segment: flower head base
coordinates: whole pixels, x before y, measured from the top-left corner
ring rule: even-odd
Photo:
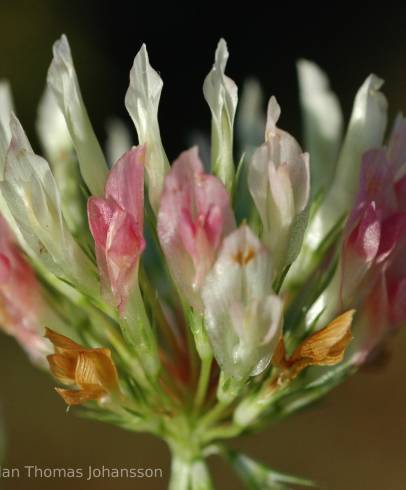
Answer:
[[[55,42],[46,90],[40,106],[37,128],[49,162],[35,153],[14,113],[8,87],[0,81],[0,322],[2,329],[14,336],[35,359],[43,360],[50,341],[56,351],[47,357],[51,373],[68,388],[56,389],[68,405],[82,405],[88,415],[132,430],[149,432],[166,440],[174,456],[170,489],[213,489],[204,459],[215,451],[236,465],[243,479],[256,488],[309,482],[277,473],[215,442],[241,434],[288,415],[325,395],[382,347],[389,333],[406,323],[406,120],[399,116],[387,146],[381,148],[387,117],[387,102],[380,90],[383,81],[371,74],[356,95],[347,133],[341,145],[342,116],[339,103],[322,71],[311,62],[301,61],[298,66],[301,101],[304,112],[306,153],[295,138],[277,126],[281,110],[274,96],[270,98],[266,118],[261,107],[262,94],[258,84],[251,81],[242,98],[243,108],[237,113],[237,86],[225,73],[228,51],[224,40],[219,41],[212,68],[202,87],[212,115],[211,172],[205,171],[196,146],[184,152],[170,165],[159,133],[158,112],[163,82],[151,64],[144,44],[134,59],[125,104],[137,130],[139,145],[131,148],[132,137],[120,121],[110,125],[108,155],[121,155],[109,170],[85,109],[66,36]],[[241,140],[234,145],[235,114]],[[44,325],[52,325],[45,338],[40,336]]]

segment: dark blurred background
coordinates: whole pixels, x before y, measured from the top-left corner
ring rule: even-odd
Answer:
[[[389,5],[359,7],[355,5],[339,10],[330,3],[319,6],[274,3],[266,9],[252,2],[221,8],[206,2],[182,8],[174,3],[101,1],[8,1],[0,0],[0,78],[10,79],[18,115],[35,143],[34,125],[36,106],[44,86],[53,42],[64,32],[70,41],[84,99],[98,135],[104,140],[104,122],[112,115],[120,116],[130,125],[123,103],[132,61],[142,42],[146,42],[152,66],[160,72],[165,84],[160,109],[161,132],[169,157],[173,158],[186,146],[191,129],[209,130],[210,116],[201,91],[202,81],[212,65],[215,46],[221,35],[227,40],[231,52],[227,73],[240,85],[247,76],[257,76],[267,96],[275,93],[283,109],[282,126],[300,136],[300,118],[294,60],[304,57],[314,60],[326,70],[348,116],[355,91],[371,71],[386,79],[384,90],[389,99],[391,117],[399,110],[406,111],[406,5],[398,4],[392,11]],[[406,488],[406,354],[406,332],[402,332],[393,341],[393,354],[386,367],[370,372],[362,372],[332,393],[323,403],[268,430],[261,435],[239,440],[236,445],[278,469],[297,473],[317,479],[325,490],[401,490]],[[115,466],[162,467],[166,478],[169,473],[169,456],[163,444],[148,436],[125,433],[116,428],[80,419],[65,412],[64,406],[52,389],[53,381],[33,369],[12,340],[2,336],[0,340],[0,404],[6,427],[7,447],[5,466]],[[66,488],[165,489],[164,480],[59,481],[51,480],[9,481],[2,479],[0,488],[45,489]],[[241,488],[226,467],[213,461],[218,488]]]

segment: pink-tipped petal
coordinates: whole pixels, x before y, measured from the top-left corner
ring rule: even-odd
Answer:
[[[375,259],[379,249],[381,236],[381,225],[373,202],[364,209],[358,211],[358,221],[351,227],[347,225],[346,236],[343,246],[342,258],[341,281],[341,299],[343,306],[347,307],[351,302],[361,283],[365,278]]]
[[[46,343],[42,336],[42,329],[39,317],[42,304],[39,285],[33,271],[16,244],[15,238],[5,220],[0,215],[0,325],[8,334],[14,336],[35,362],[44,362],[44,357],[47,351]]]
[[[405,275],[394,284],[390,285],[389,290],[390,314],[391,326],[395,328],[397,327],[406,325],[406,270]]]
[[[142,229],[143,223],[144,185],[144,174],[145,146],[139,146],[131,149],[122,156],[113,167],[108,177],[106,184],[105,195],[106,199],[112,198],[116,203],[136,220]]]
[[[121,313],[124,313],[125,308],[132,284],[137,265],[141,254],[145,247],[145,242],[143,236],[140,232],[139,228],[133,217],[121,209],[117,208],[114,213],[109,229],[107,238],[105,255],[108,274],[112,292]]]
[[[108,230],[113,216],[114,206],[106,200],[102,198],[89,197],[87,209],[88,211],[88,219],[91,232],[96,243],[100,247],[105,247],[107,238]]]
[[[201,303],[199,290],[216,257],[217,251],[224,236],[234,229],[235,222],[230,203],[229,196],[223,184],[218,178],[204,173],[203,166],[198,155],[198,151],[196,147],[183,152],[173,164],[165,179],[158,217],[158,233],[160,241],[175,280],[182,292],[195,308],[201,309]]]
[[[357,199],[357,203],[374,201],[377,207],[383,215],[396,209],[396,197],[394,191],[394,175],[393,170],[388,163],[386,152],[381,149],[376,150],[370,150],[363,155],[360,179],[360,188]]]
[[[91,197],[88,201],[88,212],[89,226],[96,245],[96,257],[98,265],[102,289],[105,296],[112,297],[115,306],[119,308],[120,313],[124,315],[126,305],[133,283],[140,257],[145,247],[145,241],[143,235],[143,212],[144,166],[145,146],[132,149],[123,155],[111,170],[106,183],[105,198],[99,198]]]
[[[393,167],[397,171],[403,167],[406,163],[406,119],[400,116],[396,120],[394,128],[390,138],[388,153],[390,162]]]
[[[406,212],[401,213],[395,213],[383,221],[381,229],[381,238],[377,255],[377,263],[381,263],[390,256],[399,242],[400,238],[406,233]]]

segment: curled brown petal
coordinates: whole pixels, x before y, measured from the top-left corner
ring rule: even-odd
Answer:
[[[65,384],[78,386],[78,390],[69,390],[57,388],[57,391],[64,400],[70,405],[77,405],[92,400],[98,400],[107,395],[114,395],[119,394],[118,374],[109,350],[104,348],[97,348],[91,349],[83,347],[68,338],[49,329],[46,329],[46,336],[55,346],[56,353],[47,357],[50,369],[55,378]]]
[[[272,359],[273,365],[280,369],[282,377],[286,380],[292,380],[299,375],[301,371],[307,367],[317,365],[321,366],[326,365],[334,365],[340,362],[343,358],[347,347],[352,339],[351,326],[355,310],[349,310],[338,317],[325,327],[309,336],[299,345],[291,356],[287,358],[284,342],[282,337]]]
[[[105,390],[104,390],[98,386],[91,386],[91,385],[79,390],[70,390],[58,388],[55,389],[58,393],[69,406],[78,405],[94,400],[98,400],[107,394]]]

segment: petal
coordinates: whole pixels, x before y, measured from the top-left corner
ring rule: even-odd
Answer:
[[[90,350],[83,350],[79,352],[77,359],[75,374],[75,381],[77,385],[82,387],[89,385],[99,386],[109,393],[115,392],[118,388],[118,377],[116,368],[111,358],[111,352],[107,349],[94,349]]]
[[[268,118],[266,134],[266,143],[257,149],[254,153],[248,169],[248,186],[253,199],[261,217],[263,228],[263,238],[274,256],[276,273],[281,272],[285,266],[291,264],[296,258],[299,253],[307,220],[306,210],[310,192],[310,175],[308,154],[303,154],[299,144],[292,136],[276,127],[276,123],[280,114],[280,108],[275,98],[271,97],[268,108]],[[263,178],[268,173],[268,179]]]
[[[255,152],[251,160],[248,172],[248,183],[250,192],[261,218],[264,227],[269,227],[268,218],[268,205],[269,179],[263,177],[269,174],[268,168],[270,164],[269,159],[269,144],[262,144]]]
[[[105,390],[99,386],[88,386],[80,390],[69,390],[58,388],[55,389],[57,392],[69,406],[81,405],[90,401],[94,400],[98,400],[107,394],[106,393]]]
[[[196,308],[200,308],[200,300],[197,291],[201,284],[216,255],[219,246],[224,235],[230,232],[236,226],[228,194],[223,184],[215,177],[204,173],[202,164],[198,156],[197,148],[194,147],[186,152],[183,152],[175,162],[165,180],[158,217],[158,236],[174,278],[183,293]]]
[[[135,222],[131,215],[119,209],[116,208],[108,231],[105,256],[110,286],[117,305],[123,314],[129,296],[141,254],[145,247],[145,242],[138,223]]]
[[[153,209],[158,211],[160,195],[162,190],[164,177],[170,167],[162,144],[158,122],[158,109],[163,83],[159,75],[150,65],[146,46],[142,45],[134,60],[134,63],[130,72],[130,84],[125,97],[125,104],[137,130],[140,145],[146,144],[147,149],[146,160],[146,166],[147,182],[150,202]]]
[[[0,80],[0,178],[3,179],[3,172],[5,161],[7,149],[9,145],[11,138],[11,133],[9,125],[10,117],[11,113],[13,110],[13,104],[11,92],[8,82],[4,80]]]
[[[238,135],[239,149],[244,153],[250,153],[252,149],[262,144],[265,124],[265,117],[263,111],[263,93],[259,82],[255,79],[248,79],[244,81],[239,108],[236,118],[236,124]]]
[[[356,202],[359,203],[371,201],[375,202],[378,209],[383,217],[397,208],[397,204],[394,189],[394,174],[393,169],[389,164],[386,153],[382,148],[375,150],[370,150],[364,153],[362,157],[362,163],[359,189]]]
[[[75,384],[75,372],[77,360],[78,355],[68,355],[54,354],[47,357],[49,365],[50,370],[53,376],[62,383],[67,384]]]
[[[305,147],[311,155],[312,179],[312,192],[315,196],[320,189],[326,190],[333,177],[342,135],[343,118],[339,101],[335,93],[331,90],[328,78],[322,70],[313,62],[306,60],[300,60],[297,64],[300,94],[300,100],[303,112]]]
[[[389,291],[390,313],[391,326],[394,328],[400,327],[406,323],[406,271],[404,271],[403,277],[394,284],[390,284]]]
[[[353,110],[337,166],[337,172],[334,185],[335,188],[343,190],[346,198],[353,196],[356,189],[356,177],[359,172],[359,166],[361,162],[361,156],[364,151],[381,146],[387,122],[387,101],[384,95],[380,91],[383,81],[374,75],[370,75],[366,80],[357,93],[354,102]]]
[[[56,349],[57,352],[70,351],[78,351],[84,348],[67,337],[56,332],[46,327],[45,337],[49,339]]]
[[[40,101],[38,109],[38,117],[36,122],[36,126],[41,143],[45,151],[47,158],[53,162],[58,162],[69,157],[73,147],[73,143],[63,114],[51,89],[47,87]]]
[[[401,210],[402,211],[406,211],[406,175],[398,181],[395,185],[395,189],[397,201],[397,208]]]
[[[66,36],[62,36],[53,46],[53,59],[48,72],[47,82],[54,95],[59,107],[63,114],[77,153],[81,173],[84,181],[92,194],[98,196],[103,195],[104,186],[107,175],[107,165],[102,151],[92,127],[85,107],[82,98],[77,77],[73,63],[71,52]]]
[[[298,347],[294,352],[290,359],[290,363],[295,363],[304,359],[308,360],[311,365],[331,365],[336,364],[342,360],[345,350],[352,338],[351,331],[351,326],[355,310],[349,310],[338,317],[327,326],[306,338]]]
[[[79,247],[68,230],[61,211],[60,195],[54,178],[47,162],[33,153],[26,136],[17,118],[12,114],[11,122],[12,138],[6,160],[5,175],[5,181],[0,183],[1,191],[11,214],[27,246],[26,250],[29,255],[57,275],[63,277],[89,291],[98,290],[95,280],[93,264]]]
[[[358,293],[361,282],[366,276],[377,256],[382,236],[382,227],[374,203],[371,203],[363,209],[359,211],[358,220],[351,228],[347,226],[345,242],[343,248],[340,291],[341,289],[341,299],[344,305],[350,304],[353,300],[353,295]]]
[[[350,120],[337,164],[336,172],[333,183],[324,201],[323,205],[315,216],[307,232],[309,239],[307,243],[313,251],[326,235],[337,223],[353,204],[357,190],[361,163],[363,153],[368,149],[380,147],[382,143],[387,121],[387,102],[385,97],[380,91],[383,81],[374,75],[370,75],[358,91],[356,95]]]
[[[224,240],[218,257],[212,269],[207,276],[202,290],[202,294],[205,310],[205,325],[216,359],[228,375],[240,379],[263,370],[268,362],[279,337],[278,331],[281,317],[281,303],[277,297],[271,296],[272,272],[269,253],[247,226],[243,225]]]
[[[73,143],[62,112],[59,107],[54,95],[48,85],[39,103],[36,125],[37,132],[45,154],[50,163],[61,197],[61,204],[64,216],[70,231],[78,238],[88,239],[88,230],[84,211],[85,203],[83,189],[84,183],[80,173],[79,166],[74,151]]]
[[[144,172],[145,146],[134,147],[123,155],[112,168],[107,180],[105,192],[107,199],[111,198],[137,222],[142,232],[143,224],[144,202]]]
[[[281,109],[279,104],[273,95],[268,102],[267,113],[267,119],[266,126],[265,139],[269,139],[274,135],[276,127],[276,123],[277,123],[280,117],[281,113]]]
[[[388,289],[385,274],[381,272],[372,289],[369,293],[363,304],[356,321],[355,338],[352,360],[355,364],[360,365],[364,363],[381,343],[389,332],[389,306]]]
[[[353,253],[360,257],[360,259],[370,265],[375,258],[379,248],[381,236],[381,224],[377,213],[375,204],[371,202],[361,213],[357,226],[351,231],[345,244],[346,251]]]
[[[381,263],[389,257],[398,245],[402,236],[405,236],[406,226],[406,212],[402,213],[395,213],[385,220],[383,221],[381,235],[382,235],[377,256],[377,263]]]
[[[233,157],[233,127],[238,99],[238,90],[236,84],[224,74],[229,54],[227,48],[226,42],[222,38],[218,44],[215,55],[215,61],[212,69],[205,79],[203,86],[203,90],[204,96],[211,110],[213,131],[212,134],[212,163],[213,173],[218,176],[225,185],[228,190],[231,188],[235,171]]]
[[[91,197],[88,201],[87,212],[88,210],[88,218],[90,230],[95,241],[98,246],[105,250],[108,232],[113,216],[114,212],[117,207],[114,203],[101,198]]]
[[[406,119],[400,115],[396,119],[394,127],[390,137],[388,152],[388,157],[391,164],[394,168],[396,172],[403,171],[405,166],[406,160]]]
[[[107,140],[106,145],[106,154],[107,152],[109,166],[112,167],[117,160],[133,146],[131,135],[127,126],[122,120],[114,118],[108,121],[106,125]]]

